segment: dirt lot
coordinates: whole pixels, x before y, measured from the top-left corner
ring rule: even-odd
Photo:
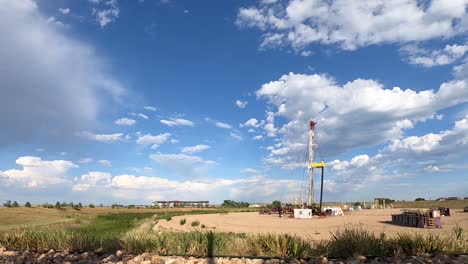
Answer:
[[[261,233],[284,233],[295,234],[316,240],[326,239],[330,237],[330,233],[340,228],[347,227],[356,227],[361,226],[366,229],[377,233],[384,232],[388,235],[406,232],[427,232],[442,233],[452,232],[452,228],[457,224],[461,226],[465,231],[468,230],[468,213],[464,213],[459,210],[453,210],[451,217],[443,217],[442,221],[443,225],[443,229],[424,229],[409,227],[397,226],[390,223],[391,219],[391,214],[396,214],[400,213],[400,209],[382,209],[380,210],[368,210],[352,212],[345,212],[345,216],[341,216],[318,219],[293,219],[285,217],[280,218],[276,215],[261,215],[257,213],[237,213],[221,214],[199,215],[192,215],[173,217],[171,221],[161,220],[157,226],[161,230],[167,229],[172,230],[192,230],[191,222],[196,220],[200,221],[200,227],[203,223],[207,229],[213,229],[220,232]],[[180,220],[186,218],[186,225],[180,225]]]

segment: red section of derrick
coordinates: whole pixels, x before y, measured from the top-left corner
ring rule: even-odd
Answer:
[[[310,123],[310,129],[313,129],[314,128],[316,123],[315,122],[311,120]]]

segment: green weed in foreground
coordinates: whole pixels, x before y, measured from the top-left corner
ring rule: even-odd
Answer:
[[[429,253],[430,254],[438,253],[455,254],[462,254],[468,252],[468,241],[462,236],[457,237],[457,233],[445,235],[425,234],[402,233],[392,237],[387,236],[383,233],[377,236],[361,228],[345,228],[332,234],[331,240],[322,241],[316,245],[315,252],[319,255],[326,255],[338,258],[349,257],[356,253],[369,256],[400,255],[408,255]]]

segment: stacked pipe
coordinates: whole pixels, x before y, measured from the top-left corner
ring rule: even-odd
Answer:
[[[400,214],[392,214],[392,223],[398,225],[413,227],[426,228],[439,228],[442,226],[441,223],[440,212],[437,210],[426,211],[414,210],[408,210]]]

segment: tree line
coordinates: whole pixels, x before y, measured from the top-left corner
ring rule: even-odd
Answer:
[[[65,202],[61,202],[61,203],[57,201],[55,205],[48,203],[46,203],[39,205],[39,207],[48,208],[62,209],[63,208],[72,208],[76,210],[79,210],[83,208],[83,206],[81,202],[80,202],[76,204],[72,202],[69,203]],[[3,205],[5,207],[12,208],[21,207],[19,203],[16,201],[7,200]],[[23,207],[27,207],[28,208],[32,207],[31,203],[28,200],[24,205]],[[95,208],[95,205],[91,203],[87,206],[90,208]],[[103,207],[103,203],[98,206]]]

